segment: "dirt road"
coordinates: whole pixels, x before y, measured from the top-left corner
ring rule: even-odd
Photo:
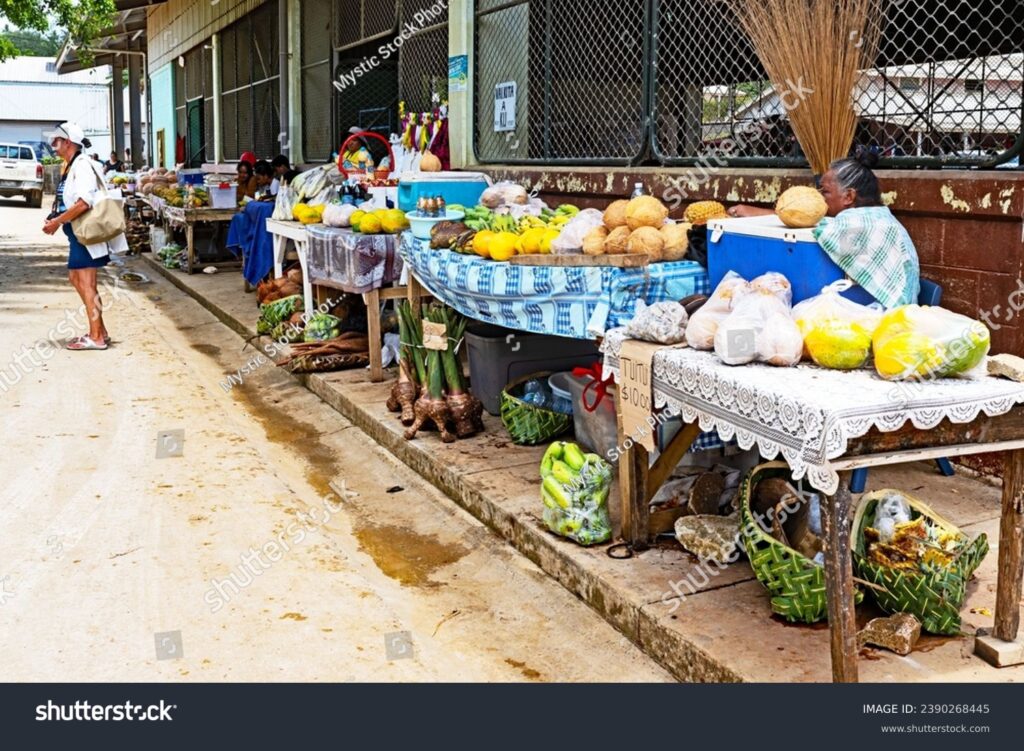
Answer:
[[[38,232],[45,212],[0,201],[0,408],[6,446],[0,457],[0,632],[5,646],[0,675],[7,681],[662,681],[669,677],[577,599],[280,371],[266,366],[230,390],[221,383],[244,360],[242,340],[163,279],[104,292],[115,345],[108,352],[69,352],[49,344],[83,332],[78,299],[66,280],[65,249]]]

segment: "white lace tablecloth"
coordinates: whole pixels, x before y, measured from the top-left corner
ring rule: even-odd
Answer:
[[[899,430],[908,420],[919,430],[933,429],[945,418],[956,424],[970,423],[983,413],[991,418],[1009,412],[1016,404],[1024,403],[1024,385],[995,377],[976,380],[944,379],[923,383],[896,383],[883,380],[869,369],[847,372],[826,370],[809,364],[787,369],[755,364],[730,368],[713,354],[689,349],[665,349],[654,357],[654,404],[679,411],[686,422],[698,421],[704,431],[716,430],[725,441],[734,437],[743,450],[755,446],[766,459],[781,457],[789,464],[795,479],[805,478],[818,490],[833,495],[838,487],[838,475],[829,462],[845,455],[849,441],[868,433],[874,426],[884,433]],[[609,331],[604,341],[605,369],[618,379],[619,351],[625,336],[623,329]]]

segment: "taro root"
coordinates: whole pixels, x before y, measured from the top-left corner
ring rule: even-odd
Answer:
[[[482,403],[474,396],[466,390],[462,375],[460,362],[453,346],[449,347],[441,353],[447,387],[447,401],[456,434],[460,438],[469,437],[484,429],[482,418],[483,408]],[[428,313],[428,318],[436,323],[444,323],[449,341],[457,343],[462,340],[467,323],[466,319],[451,309],[435,307]]]

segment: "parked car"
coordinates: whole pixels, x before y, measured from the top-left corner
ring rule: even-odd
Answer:
[[[42,206],[43,186],[43,167],[30,146],[12,143],[0,143],[0,197],[24,196],[31,207],[38,208]]]
[[[53,150],[49,144],[43,141],[33,141],[23,140],[18,142],[19,144],[28,146],[33,149],[35,155],[38,160],[42,161],[44,157],[51,157],[55,156]]]

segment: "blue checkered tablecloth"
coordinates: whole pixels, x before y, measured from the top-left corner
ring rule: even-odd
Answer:
[[[590,339],[603,335],[606,330],[619,326],[633,317],[637,300],[644,300],[647,304],[682,299],[694,294],[710,294],[710,284],[706,270],[697,263],[687,261],[656,264],[636,269],[605,267],[548,267],[518,266],[455,253],[445,249],[430,249],[428,243],[416,239],[408,231],[402,235],[399,250],[418,280],[435,296],[470,318],[522,331],[581,339]]]

